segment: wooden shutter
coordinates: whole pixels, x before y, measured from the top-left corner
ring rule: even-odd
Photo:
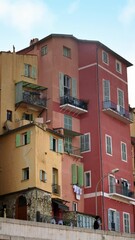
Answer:
[[[120,232],[120,215],[118,211],[116,211],[115,214],[115,230],[119,232]]]
[[[29,74],[29,65],[28,64],[24,64],[24,76],[27,76],[28,78]]]
[[[59,85],[60,97],[63,97],[64,95],[64,74],[60,72],[59,75]]]
[[[83,166],[78,166],[78,186],[81,187],[84,185],[84,180],[83,182],[84,178],[84,175]]]
[[[53,150],[53,138],[54,137],[50,136],[50,149]]]
[[[107,80],[103,80],[103,85],[104,97],[104,101],[109,101],[110,99],[110,82]]]
[[[31,131],[27,131],[27,144],[31,143],[30,142],[30,137]]]
[[[31,75],[33,75],[31,77],[35,79],[36,77],[36,67],[32,66],[32,71]]]
[[[20,134],[16,134],[16,147],[22,146],[21,145],[21,135]]]
[[[76,79],[72,78],[72,97],[76,98],[77,96],[77,88]]]
[[[62,139],[58,139],[58,151],[59,153],[63,153],[63,140]]]
[[[111,230],[111,211],[112,210],[108,209],[108,229]]]
[[[72,164],[72,184],[77,184],[77,168],[76,164]]]

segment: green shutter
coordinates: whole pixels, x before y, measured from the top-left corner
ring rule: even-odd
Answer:
[[[77,96],[77,88],[76,79],[73,79],[72,77],[72,97],[76,98]]]
[[[108,229],[111,230],[111,211],[112,210],[108,209]]]
[[[31,77],[35,79],[36,77],[36,67],[32,66],[32,76]]]
[[[22,146],[21,145],[21,135],[20,134],[16,134],[16,147]]]
[[[29,69],[28,64],[24,64],[24,76],[28,76],[29,74]]]
[[[31,131],[27,131],[27,144],[31,143],[30,142],[30,137]]]
[[[59,75],[59,87],[60,93],[60,97],[63,97],[64,95],[64,74],[60,72]]]
[[[54,137],[50,136],[50,149],[53,150],[53,138]]]
[[[78,186],[81,187],[84,185],[84,180],[83,182],[84,178],[83,176],[84,176],[83,166],[78,166]]]
[[[116,217],[115,221],[116,225],[115,223],[115,230],[119,232],[120,232],[120,215],[118,211],[116,211],[115,214],[115,219]]]
[[[72,184],[77,184],[77,168],[76,164],[72,164]]]
[[[58,139],[58,151],[59,153],[63,153],[63,140],[62,139]]]

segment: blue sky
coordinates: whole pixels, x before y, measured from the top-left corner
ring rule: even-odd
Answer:
[[[0,0],[0,29],[1,33],[0,38],[0,51],[5,51],[12,50],[14,44],[16,51],[26,47],[29,45],[30,39],[38,37],[37,38],[41,39],[52,33],[69,34],[73,34],[76,38],[91,40],[98,40],[129,61],[134,65],[128,69],[129,95],[129,102],[131,107],[135,107],[135,4],[135,0]]]

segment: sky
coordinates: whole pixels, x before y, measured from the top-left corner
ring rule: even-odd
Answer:
[[[16,52],[17,51],[29,46],[30,40],[37,37],[39,40],[53,33],[64,34],[71,34],[77,38],[82,39],[99,41],[108,47],[133,64],[133,66],[128,68],[128,81],[129,101],[130,107],[135,107],[135,0],[0,0],[0,51],[12,51],[14,44]]]

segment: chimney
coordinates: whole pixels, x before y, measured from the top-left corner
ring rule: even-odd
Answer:
[[[33,38],[35,39],[31,39],[30,42],[30,46],[34,44],[40,40],[37,38]]]

